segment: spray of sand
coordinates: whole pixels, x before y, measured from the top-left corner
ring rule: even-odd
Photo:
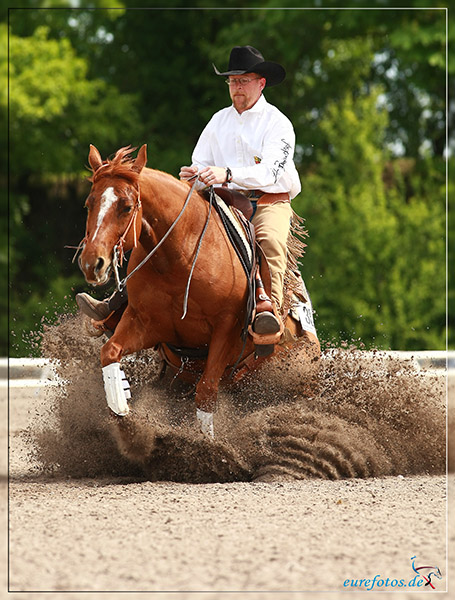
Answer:
[[[42,345],[44,355],[56,361],[56,372],[62,383],[47,390],[46,409],[27,434],[32,450],[32,458],[42,472],[65,477],[95,477],[118,476],[199,483],[210,482],[319,478],[331,479],[445,472],[445,390],[440,378],[416,371],[413,364],[377,353],[372,356],[353,349],[333,350],[324,355],[317,369],[307,367],[297,352],[276,359],[256,374],[220,393],[216,422],[216,440],[211,441],[198,432],[193,399],[184,386],[170,377],[158,382],[159,365],[154,351],[146,351],[122,361],[133,393],[130,416],[120,418],[113,416],[106,406],[99,356],[103,340],[86,337],[82,317],[65,317],[56,325],[46,329]]]

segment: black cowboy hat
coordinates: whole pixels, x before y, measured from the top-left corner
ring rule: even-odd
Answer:
[[[217,68],[213,65],[216,74],[222,76],[239,75],[247,73],[256,73],[266,78],[266,86],[270,87],[281,83],[284,79],[286,75],[285,69],[279,64],[274,62],[265,61],[263,56],[258,50],[251,46],[235,46],[231,52],[229,60],[228,71],[224,72],[219,72]]]

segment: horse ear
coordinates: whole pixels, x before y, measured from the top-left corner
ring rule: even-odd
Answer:
[[[96,172],[103,163],[102,160],[101,156],[99,152],[96,147],[90,144],[89,159],[89,163],[94,173],[95,172]]]
[[[131,167],[134,172],[140,173],[146,164],[147,160],[147,146],[145,143],[140,149],[139,151],[136,159],[133,166]]]

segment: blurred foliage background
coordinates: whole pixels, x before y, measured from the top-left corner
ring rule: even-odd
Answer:
[[[1,59],[1,75],[10,83],[1,96],[3,132],[10,142],[2,148],[2,182],[9,181],[9,195],[2,200],[2,239],[0,265],[5,276],[9,264],[9,292],[1,297],[2,331],[9,331],[9,349],[6,335],[0,353],[21,356],[36,353],[35,332],[62,312],[76,311],[74,294],[88,289],[67,245],[76,245],[84,235],[88,144],[94,143],[105,158],[122,146],[148,144],[149,166],[178,175],[180,165],[189,163],[196,139],[213,113],[229,103],[227,86],[213,73],[212,63],[224,70],[232,46],[249,44],[259,48],[267,59],[282,63],[288,72],[285,82],[264,95],[293,121],[297,137],[296,162],[304,189],[292,204],[306,220],[308,247],[301,268],[314,305],[316,326],[326,347],[351,342],[367,347],[409,350],[442,349],[455,346],[453,328],[447,333],[447,307],[454,303],[454,292],[447,274],[453,273],[453,221],[446,209],[448,179],[446,161],[455,150],[455,141],[446,138],[446,119],[453,119],[453,104],[448,106],[447,89],[453,82],[455,63],[453,52],[454,29],[441,2],[414,1],[413,8],[400,8],[401,2],[382,0],[381,7],[366,9],[353,0],[349,9],[336,8],[336,2],[292,2],[248,2],[248,8],[230,0],[217,10],[204,0],[195,0],[188,10],[183,0],[170,1],[167,8],[154,9],[139,0],[131,10],[120,0],[23,1],[1,14],[0,35],[7,52]],[[110,290],[98,290],[100,299]]]

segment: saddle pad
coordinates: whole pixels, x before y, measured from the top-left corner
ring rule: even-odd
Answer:
[[[249,270],[252,268],[253,254],[250,243],[245,234],[245,232],[240,220],[239,211],[233,207],[229,207],[217,194],[216,199],[215,208],[217,208],[218,212],[222,211],[222,220],[226,228],[228,228],[228,232],[235,241],[239,250],[246,261]],[[239,241],[241,245],[239,248]]]

